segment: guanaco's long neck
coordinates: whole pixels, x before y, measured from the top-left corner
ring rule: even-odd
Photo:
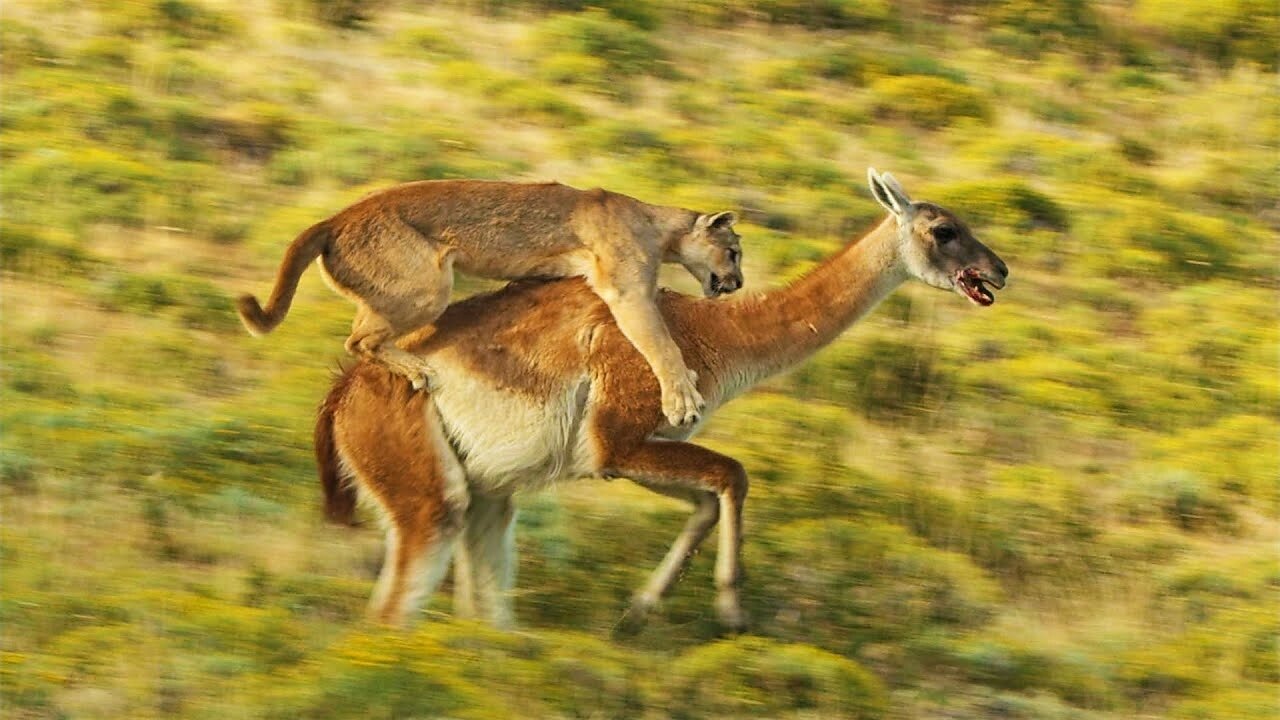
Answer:
[[[899,253],[896,221],[891,216],[878,226],[787,287],[709,308],[703,321],[724,325],[717,350],[718,374],[722,375],[724,384],[740,390],[804,359],[831,342],[907,279],[908,273]]]

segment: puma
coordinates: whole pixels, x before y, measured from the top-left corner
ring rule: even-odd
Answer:
[[[373,194],[303,231],[287,249],[265,310],[251,294],[238,299],[239,316],[253,335],[269,333],[287,314],[302,272],[318,257],[329,286],[356,303],[358,310],[345,348],[353,354],[369,357],[408,377],[417,389],[426,385],[433,373],[425,360],[402,349],[395,341],[426,338],[451,298],[454,268],[473,275],[497,279],[583,277],[607,305],[625,337],[640,352],[659,380],[663,413],[672,426],[695,424],[705,404],[695,380],[655,305],[660,263],[680,263],[697,279],[708,297],[731,292],[742,286],[740,237],[732,230],[738,217],[730,211],[706,214],[675,207],[648,204],[628,196],[601,189],[581,190],[557,183],[522,183],[470,180],[408,182]]]

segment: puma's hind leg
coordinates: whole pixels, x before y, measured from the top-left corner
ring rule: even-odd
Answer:
[[[425,257],[411,257],[416,262],[406,262],[407,257],[388,257],[384,266],[379,268],[380,282],[356,291],[348,289],[336,274],[327,273],[334,285],[355,301],[358,307],[351,334],[344,345],[352,355],[367,357],[410,379],[415,389],[421,389],[429,384],[432,373],[429,363],[421,357],[403,349],[395,342],[402,339],[410,341],[429,332],[433,323],[448,306],[453,286],[453,251],[448,248],[435,248]]]
[[[396,344],[395,339],[411,331],[425,329],[443,310],[436,312],[425,322],[418,326],[407,328],[394,326],[387,318],[371,310],[362,303],[353,324],[352,332],[344,345],[350,354],[369,358],[408,378],[415,389],[422,389],[428,386],[432,373],[432,368],[426,360],[401,348]]]

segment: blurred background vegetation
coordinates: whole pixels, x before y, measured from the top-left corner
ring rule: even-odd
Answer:
[[[9,0],[0,17],[0,265],[3,285],[0,466],[0,711],[9,718],[789,717],[794,718],[1275,718],[1280,711],[1280,486],[1280,305],[1277,301],[1280,157],[1276,3],[1271,0],[550,0],[413,3],[402,0]],[[323,524],[310,449],[313,414],[339,359],[351,308],[308,273],[290,319],[266,341],[249,339],[230,310],[235,293],[265,292],[283,248],[301,229],[378,187],[423,178],[556,179],[583,187],[600,185],[658,203],[742,211],[750,289],[792,278],[880,217],[863,181],[866,165],[894,171],[914,195],[953,206],[1012,267],[1013,284],[988,311],[927,288],[906,288],[816,359],[727,406],[702,441],[743,460],[754,479],[745,526],[751,636],[720,638],[711,613],[710,549],[639,638],[609,639],[627,600],[683,524],[685,508],[620,483],[580,482],[522,501],[517,634],[451,621],[444,592],[415,631],[384,631],[360,619],[380,558],[380,533]]]

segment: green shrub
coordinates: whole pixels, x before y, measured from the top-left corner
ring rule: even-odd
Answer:
[[[235,16],[214,10],[194,0],[144,0],[140,2],[122,3],[101,3],[109,8],[101,16],[108,32],[134,39],[140,39],[150,33],[160,33],[171,44],[181,47],[196,47],[210,42],[239,34],[244,28]]]
[[[1280,570],[1270,558],[1256,557],[1234,557],[1223,559],[1192,558],[1178,565],[1168,568],[1157,577],[1157,596],[1171,600],[1191,600],[1198,606],[1221,608],[1230,601],[1260,599],[1271,594],[1271,590],[1280,579]]]
[[[961,85],[968,85],[968,77],[964,72],[949,65],[933,56],[913,51],[891,49],[868,52],[861,44],[852,44],[849,53],[858,53],[862,58],[865,74],[870,77],[885,76],[936,77]]]
[[[634,95],[634,83],[626,79],[617,77],[612,71],[608,63],[600,57],[573,52],[562,52],[543,56],[538,61],[538,77],[554,84],[563,85],[575,85],[625,103],[631,101]]]
[[[386,0],[276,0],[287,15],[306,17],[326,25],[342,29],[362,29],[387,5]]]
[[[1174,43],[1193,52],[1205,55],[1227,67],[1237,60],[1256,62],[1274,71],[1280,62],[1275,51],[1274,39],[1280,32],[1280,9],[1265,0],[1232,0],[1225,2],[1213,0],[1140,0],[1135,7],[1135,15],[1138,20],[1166,34]]]
[[[1199,196],[1213,203],[1232,209],[1250,213],[1265,212],[1266,204],[1270,198],[1280,195],[1280,173],[1274,172],[1274,166],[1268,160],[1252,153],[1243,156],[1234,154],[1229,158],[1216,158],[1206,163],[1204,170],[1191,181],[1191,189]]]
[[[3,387],[16,392],[53,400],[71,400],[75,395],[73,377],[58,364],[50,361],[49,357],[33,352],[21,353],[6,349],[0,376],[3,380]]]
[[[0,182],[8,201],[10,218],[21,223],[50,224],[46,218],[55,213],[63,227],[75,227],[94,222],[109,222],[138,228],[143,224],[149,196],[157,189],[161,177],[154,168],[143,162],[100,147],[86,146],[71,152],[58,150],[25,156],[8,165]]]
[[[505,714],[499,693],[487,692],[467,677],[468,670],[474,670],[482,656],[491,663],[502,662],[502,645],[495,647],[490,635],[477,633],[472,646],[455,652],[433,635],[437,628],[425,628],[415,633],[384,631],[356,632],[340,638],[323,652],[305,677],[292,678],[292,682],[298,689],[279,698],[265,715],[274,718],[310,717],[318,720],[347,718],[357,715],[368,718],[449,717],[475,718]]]
[[[201,105],[185,101],[176,101],[167,104],[166,126],[169,158],[177,160],[204,160],[209,152],[230,152],[255,161],[266,161],[276,152],[291,144],[295,123],[292,111],[279,104],[258,101],[233,104],[216,110],[209,110]]]
[[[648,665],[644,658],[621,652],[618,648],[592,637],[576,633],[548,633],[543,636],[537,671],[528,681],[546,706],[562,717],[582,717],[601,716],[621,718],[643,716],[645,708],[656,705],[651,683],[647,683]]]
[[[904,120],[925,129],[935,129],[951,124],[961,118],[969,118],[984,122],[992,118],[993,112],[987,100],[979,93],[971,88],[943,78],[930,76],[911,75],[878,79],[871,85],[874,113],[883,118]]]
[[[1150,702],[1156,698],[1190,694],[1204,687],[1207,680],[1205,672],[1188,648],[1172,641],[1161,644],[1138,648],[1121,653],[1116,660],[1116,679],[1126,693],[1136,702]]]
[[[0,18],[0,47],[5,48],[0,58],[0,70],[10,79],[18,69],[50,63],[58,58],[58,52],[44,37],[39,29],[10,17]]]
[[[583,149],[590,154],[619,154],[655,152],[664,155],[678,153],[678,149],[668,133],[649,127],[645,124],[634,119],[604,119],[589,124],[574,133],[575,140],[580,143]]]
[[[785,713],[814,713],[818,716],[867,719],[881,718],[886,709],[885,692],[878,680],[854,661],[810,647],[784,644],[762,638],[748,636],[707,645],[684,654],[672,664],[666,684],[672,699],[670,709],[673,717],[778,717]]]
[[[340,623],[349,623],[360,618],[368,602],[369,587],[367,582],[355,579],[329,577],[313,574],[292,574],[273,576],[259,569],[250,578],[244,604],[255,607],[272,607],[283,608],[293,615],[311,618],[321,618]],[[257,505],[265,503],[275,508],[273,514],[286,512],[285,506],[257,497]],[[224,491],[219,497],[226,497],[228,491]]]
[[[1151,459],[1166,468],[1193,468],[1197,475],[1213,482],[1221,489],[1275,512],[1280,506],[1280,486],[1273,471],[1280,458],[1280,427],[1275,420],[1252,414],[1239,414],[1227,417],[1212,425],[1183,430],[1160,438],[1147,451]]]
[[[1270,683],[1280,683],[1280,627],[1272,626],[1252,633],[1248,638],[1244,653],[1241,675],[1248,680]]]
[[[500,113],[512,119],[537,122],[557,127],[566,127],[578,125],[587,119],[587,114],[580,106],[564,98],[552,89],[530,84],[511,87],[493,97],[493,104]]]
[[[861,85],[872,68],[874,60],[878,56],[868,53],[856,42],[840,42],[823,46],[801,60],[802,65],[813,75],[830,80],[849,83],[855,85]],[[931,74],[923,72],[902,74]]]
[[[1049,48],[1054,41],[1060,42],[1070,38],[1096,39],[1099,29],[1099,21],[1093,4],[1087,0],[998,0],[984,16],[984,20],[990,27],[1016,31],[1027,37],[1035,38],[1039,48]]]
[[[1128,525],[1110,529],[1097,539],[1098,555],[1115,568],[1140,570],[1168,563],[1183,555],[1188,549],[1188,541],[1185,536],[1165,525]]]
[[[1037,636],[1038,627],[1018,628],[987,629],[967,635],[962,639],[935,641],[937,648],[927,654],[929,669],[935,673],[942,668],[958,672],[975,684],[999,690],[1026,693],[1020,696],[1002,692],[993,706],[1012,702],[1017,698],[1023,698],[1011,710],[1024,703],[1026,707],[1035,707],[1025,699],[1032,693],[1047,700],[1045,693],[1051,693],[1056,701],[1044,703],[1062,710],[1062,700],[1074,706],[1074,713],[1063,713],[1062,717],[1093,717],[1078,711],[1080,707],[1110,710],[1123,705],[1123,698],[1112,684],[1114,671],[1109,657],[1056,646],[1054,642]],[[1025,715],[1012,711],[1010,717],[1042,718],[1032,711]]]
[[[809,482],[824,483],[827,475],[842,471],[841,450],[850,434],[850,419],[847,412],[835,405],[789,397],[779,394],[743,398],[724,411],[727,418],[750,418],[759,432],[725,438],[730,453],[745,465],[751,475],[767,482],[795,483],[798,490]],[[796,503],[794,509],[802,512],[807,503]]]
[[[1092,542],[1098,531],[1100,519],[1094,506],[1074,482],[1050,468],[1030,466],[1013,466],[1000,471],[988,488],[974,494],[966,507],[967,553],[981,566],[998,573],[1007,580],[1022,581],[1034,579],[1058,581],[1087,576],[1092,560]]]
[[[465,88],[484,97],[498,113],[507,118],[540,122],[555,126],[575,125],[586,120],[586,112],[576,104],[566,99],[555,90],[526,80],[516,75],[493,70],[478,63],[458,60],[445,63],[438,68],[436,74],[441,82]]]
[[[605,87],[608,83],[608,65],[606,61],[596,56],[570,52],[562,52],[543,56],[539,61],[539,76],[548,81],[557,84],[578,84],[594,87]]]
[[[1167,716],[1174,720],[1271,720],[1280,714],[1280,702],[1273,684],[1254,684],[1252,685],[1225,689],[1199,697],[1184,700],[1173,705]]]
[[[1023,231],[1041,228],[1062,232],[1069,228],[1069,217],[1067,211],[1050,197],[1014,177],[996,177],[990,179],[967,181],[930,189],[929,198],[957,213],[974,227],[990,224],[1006,225]]]
[[[1214,488],[1190,470],[1169,470],[1140,475],[1129,483],[1119,505],[1124,517],[1131,522],[1138,522],[1159,516],[1179,529],[1187,531],[1217,531],[1234,532],[1238,530],[1238,518],[1235,510],[1219,490]]]
[[[1040,181],[1050,178],[1061,183],[1086,184],[1097,175],[1097,156],[1109,154],[1106,146],[1039,132],[1006,132],[994,134],[983,128],[976,127],[953,130],[955,135],[964,135],[968,142],[959,151],[960,157],[998,177],[1013,176],[1036,178]]]
[[[78,245],[47,230],[0,221],[0,267],[7,272],[18,273],[42,278],[66,280],[71,276],[88,274],[98,262]]]
[[[1042,681],[1053,672],[1052,660],[1044,655],[1042,651],[1028,647],[1024,644],[1007,638],[988,638],[968,642],[955,650],[955,661],[970,679],[981,684],[1001,689],[1024,690]]]
[[[594,57],[606,63],[608,80],[621,81],[638,75],[655,73],[663,67],[665,55],[643,30],[629,23],[616,19],[603,9],[591,8],[581,13],[554,16],[535,27],[533,38],[534,46],[542,56],[569,53]]]
[[[87,41],[78,49],[79,63],[92,72],[111,71],[127,71],[132,67],[134,60],[135,47],[127,39],[118,37],[96,37]]]
[[[1119,253],[1121,262],[1108,257],[1107,270],[1097,269],[1117,277],[1143,278],[1182,283],[1190,279],[1205,280],[1261,271],[1262,257],[1250,251],[1262,245],[1258,230],[1234,218],[1201,214],[1153,200],[1139,199],[1124,195],[1116,195],[1104,201],[1092,203],[1076,215],[1079,219],[1074,225],[1093,247],[1106,248],[1107,253]],[[1101,258],[1091,253],[1085,261],[1102,263]]]
[[[753,539],[747,546],[748,568],[753,569],[747,608],[749,615],[785,618],[776,621],[787,637],[846,654],[868,643],[898,642],[932,630],[980,626],[990,619],[998,593],[996,586],[962,555],[930,548],[902,528],[865,515],[789,522]],[[823,505],[825,515],[837,514],[838,505]]]
[[[218,65],[206,54],[188,50],[179,49],[157,60],[165,65],[165,73],[159,80],[158,90],[169,96],[172,100],[205,97],[225,98],[235,94],[232,88],[234,83],[227,69]]]
[[[779,24],[793,24],[815,29],[849,29],[886,27],[892,25],[896,18],[891,4],[880,0],[819,0],[815,1],[797,0],[748,0],[737,4],[743,14],[762,16],[769,22]],[[728,3],[731,9],[735,3]]]
[[[233,305],[232,297],[220,288],[206,281],[189,279],[179,287],[178,302],[179,306],[178,315],[184,326],[195,329],[222,332],[240,331],[240,324],[231,309]]]
[[[468,52],[446,29],[432,25],[405,28],[397,31],[390,41],[389,46],[394,54],[412,57],[421,57],[434,60],[466,58]]]
[[[1166,90],[1166,86],[1158,77],[1147,70],[1140,68],[1118,68],[1109,74],[1108,83],[1119,90],[1140,89]]]
[[[265,159],[278,150],[290,144],[292,131],[295,123],[291,109],[274,103],[259,101],[235,104],[223,110],[216,116],[210,139],[217,138],[223,147],[257,160]]]
[[[798,369],[791,377],[797,390],[807,396],[828,399],[881,422],[890,422],[934,411],[948,394],[951,383],[936,343],[909,330],[908,335],[900,339],[883,335],[865,338],[858,342],[839,343],[815,360]]]
[[[131,312],[149,314],[174,305],[177,301],[169,280],[160,277],[123,273],[119,273],[110,278],[100,290],[100,302],[105,309],[120,312]]]
[[[1134,137],[1122,136],[1117,139],[1118,150],[1123,157],[1133,163],[1146,166],[1154,164],[1160,159],[1160,153],[1151,145]]]
[[[5,448],[0,450],[0,487],[19,494],[28,494],[37,489],[37,465],[25,452]]]

